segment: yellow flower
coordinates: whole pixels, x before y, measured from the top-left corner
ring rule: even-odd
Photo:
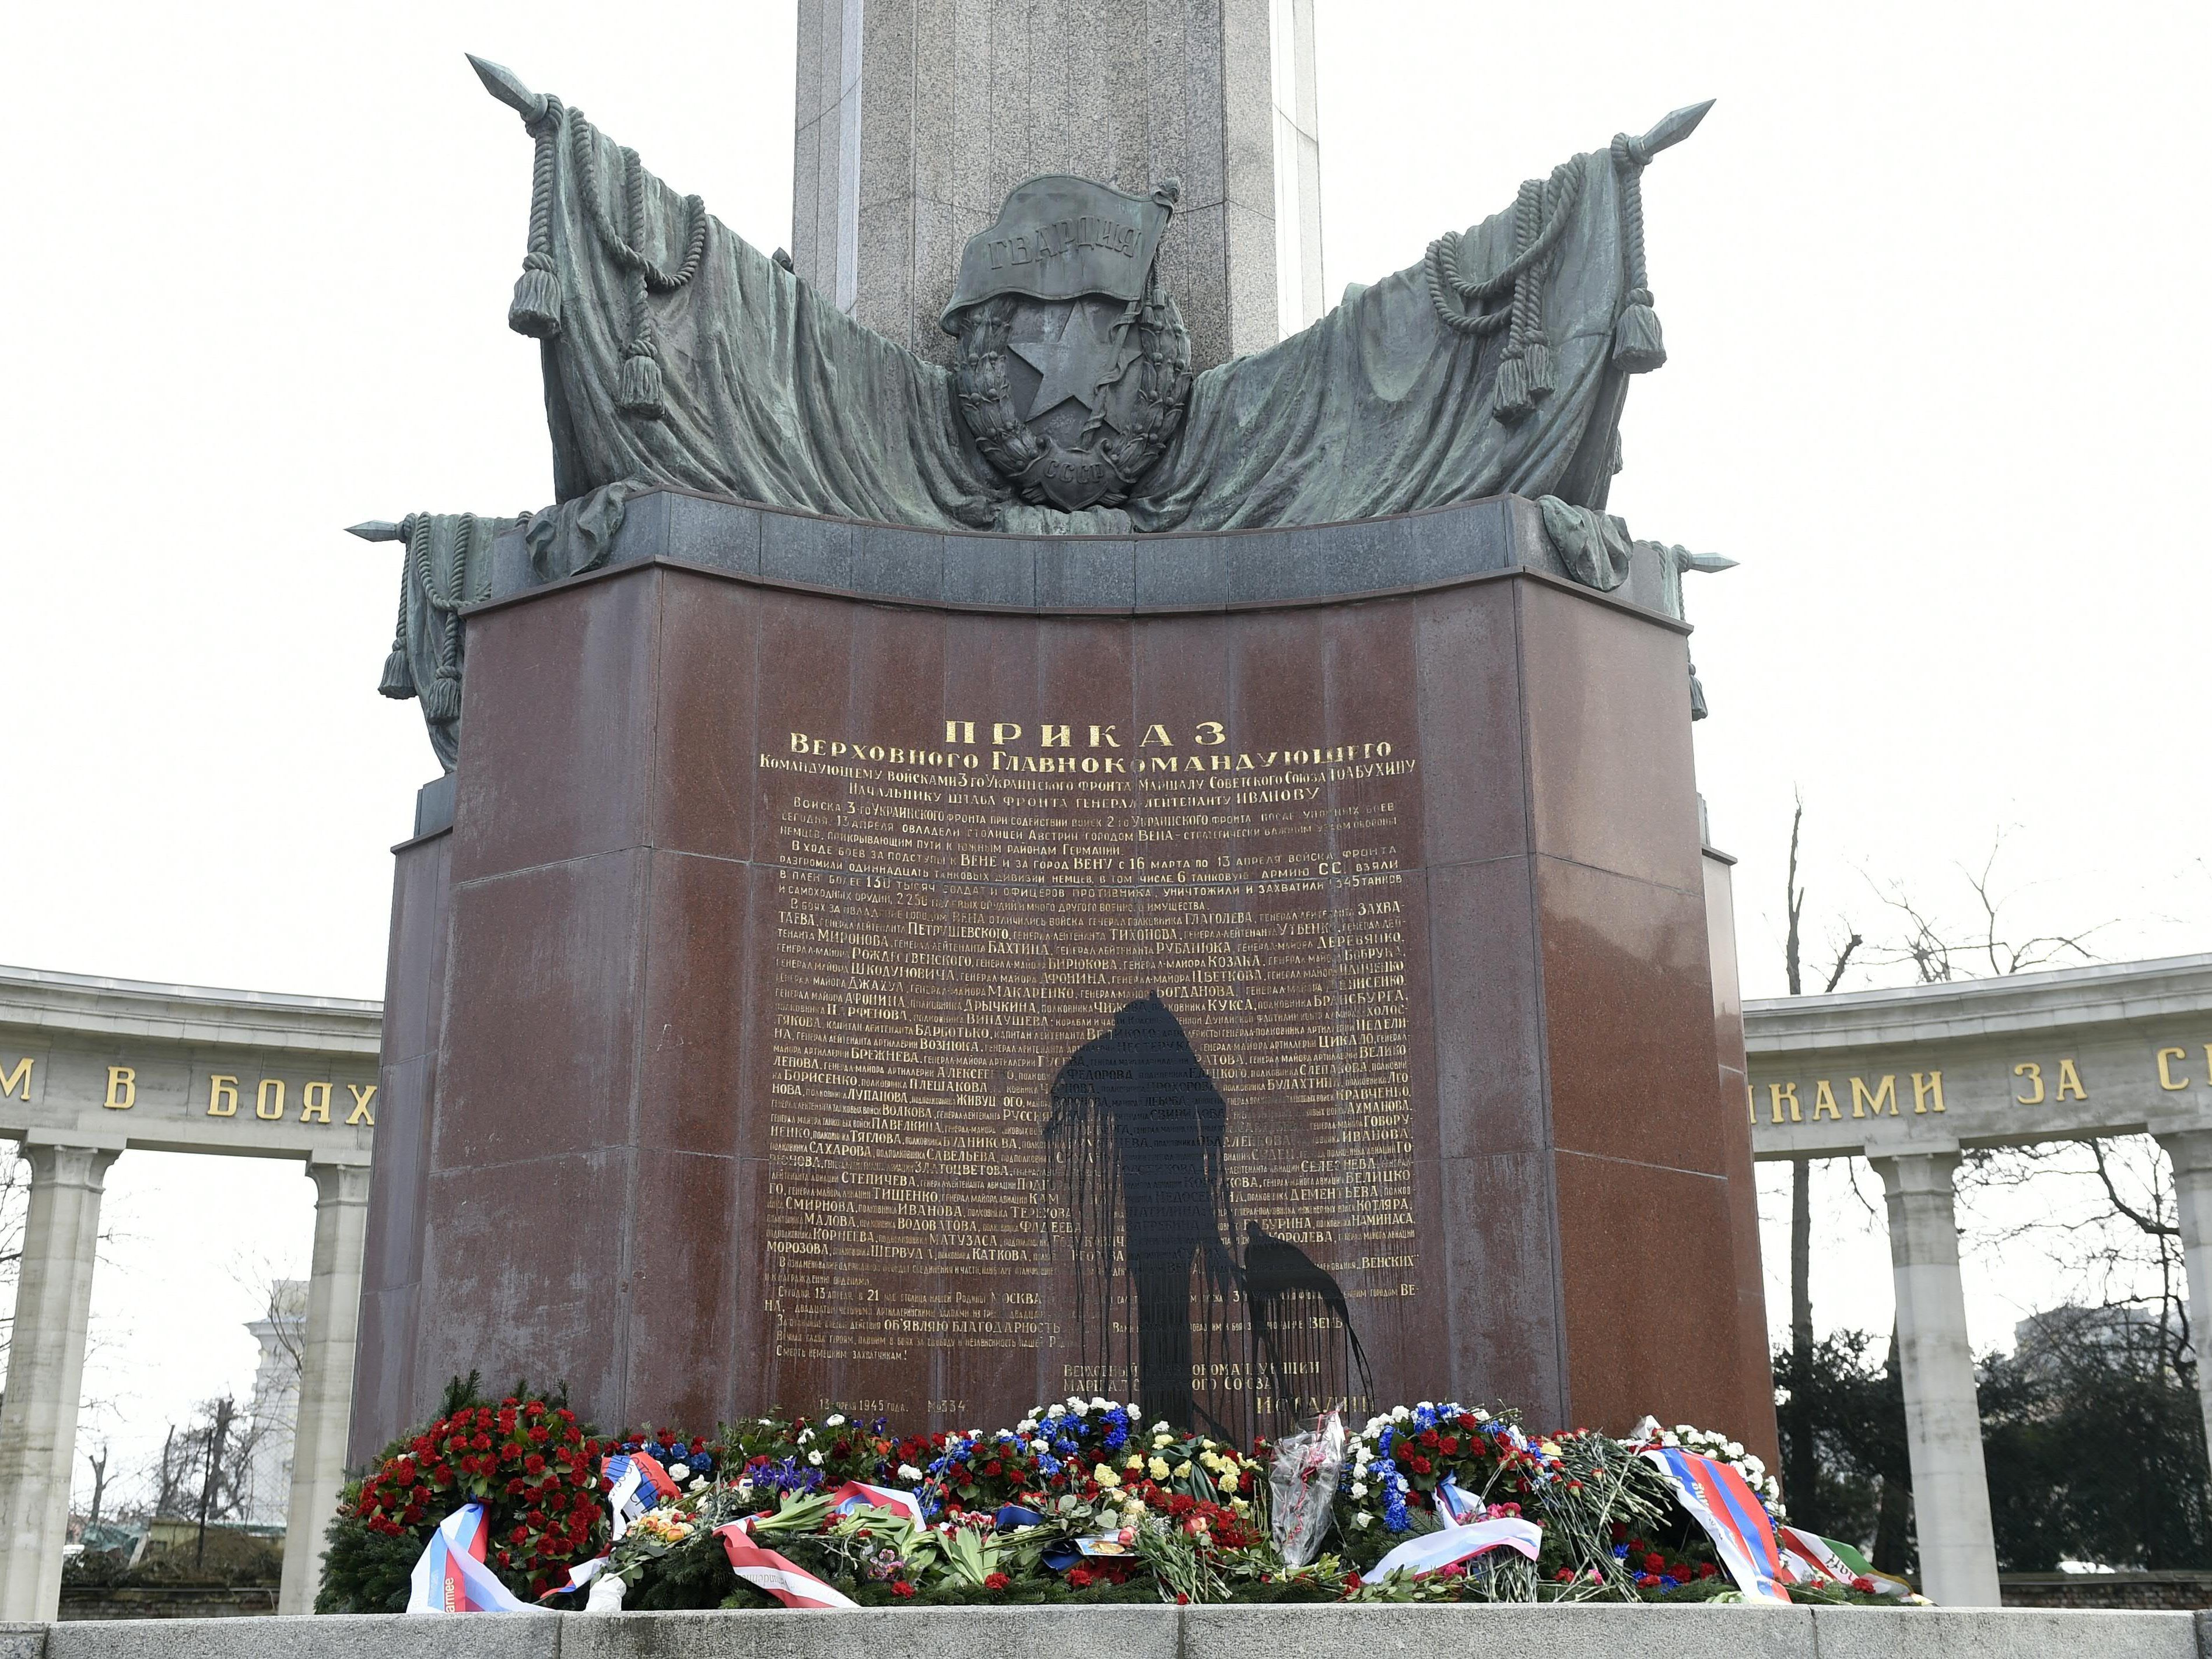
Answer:
[[[1133,1453],[1127,1459],[1124,1466],[1125,1470],[1134,1472],[1141,1471],[1146,1465],[1141,1455]]]
[[[1250,1507],[1249,1501],[1240,1498],[1231,1498],[1231,1506],[1233,1511],[1240,1515],[1249,1514]]]
[[[1148,1470],[1152,1479],[1156,1480],[1164,1480],[1170,1478],[1170,1468],[1164,1459],[1155,1455],[1149,1461]]]
[[[1173,1437],[1170,1434],[1162,1433],[1153,1437],[1152,1445],[1156,1449],[1164,1448],[1171,1443]]]
[[[1121,1484],[1121,1476],[1102,1462],[1095,1467],[1092,1478],[1100,1486],[1109,1488],[1117,1487]]]
[[[1174,1477],[1179,1480],[1188,1478],[1192,1473],[1192,1465],[1188,1460],[1178,1464],[1173,1470]]]
[[[1238,1474],[1234,1469],[1224,1469],[1218,1476],[1217,1483],[1219,1489],[1224,1492],[1234,1492],[1238,1484]]]

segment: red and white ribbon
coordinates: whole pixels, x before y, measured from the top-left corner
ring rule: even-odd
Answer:
[[[857,1605],[842,1593],[755,1540],[751,1529],[757,1517],[748,1516],[714,1528],[736,1576],[765,1591],[787,1607],[800,1609],[830,1610],[853,1607]]]

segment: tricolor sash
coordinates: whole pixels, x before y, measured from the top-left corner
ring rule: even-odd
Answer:
[[[832,1514],[845,1515],[863,1508],[877,1508],[900,1512],[908,1516],[918,1525],[925,1522],[916,1495],[910,1492],[849,1480],[829,1495],[833,1505]]]
[[[545,1591],[538,1599],[541,1602],[585,1588],[592,1583],[608,1565],[611,1557],[604,1555],[572,1565],[567,1571],[566,1582]]]
[[[440,1614],[479,1612],[541,1612],[515,1597],[485,1564],[487,1544],[483,1505],[471,1501],[441,1522],[410,1574],[410,1595],[406,1612],[410,1614]]]
[[[1765,1509],[1741,1475],[1728,1464],[1674,1447],[1647,1449],[1642,1455],[1658,1468],[1682,1505],[1708,1534],[1722,1562],[1747,1598],[1785,1602],[1790,1599],[1784,1587],[1790,1575],[1782,1559],[1771,1522]]]
[[[1448,1474],[1433,1493],[1437,1512],[1447,1528],[1456,1528],[1481,1521],[1486,1513],[1484,1504],[1458,1486],[1455,1477]]]
[[[1533,1562],[1540,1554],[1542,1529],[1538,1524],[1507,1516],[1495,1520],[1471,1521],[1420,1535],[1393,1548],[1364,1578],[1371,1583],[1402,1569],[1417,1577],[1500,1547],[1513,1549]]]
[[[1784,1525],[1776,1529],[1786,1563],[1801,1582],[1832,1581],[1848,1585],[1859,1578],[1871,1582],[1878,1594],[1911,1595],[1911,1586],[1905,1581],[1875,1569],[1855,1546]]]
[[[612,1538],[619,1541],[635,1520],[659,1503],[679,1496],[679,1488],[656,1459],[641,1452],[611,1455],[603,1461],[602,1475],[614,1484],[608,1495]]]

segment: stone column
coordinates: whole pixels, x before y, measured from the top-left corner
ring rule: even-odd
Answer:
[[[2212,1332],[2212,1128],[2161,1133],[2157,1139],[2172,1162],[2178,1200],[2179,1220],[2186,1268],[2191,1332],[2201,1355],[2208,1346],[2203,1333]],[[2197,1368],[2200,1406],[2206,1422],[2208,1445],[2212,1445],[2212,1366],[2200,1359]]]
[[[1871,1158],[1886,1188],[1897,1310],[1897,1328],[1923,1589],[1938,1604],[1996,1607],[2000,1597],[1976,1389],[1965,1315],[1952,1182],[1960,1155],[1954,1150]]]
[[[21,1150],[31,1166],[31,1184],[19,1270],[17,1299],[0,1421],[0,1621],[51,1620],[57,1616],[104,1176],[120,1148],[49,1144],[27,1137]]]
[[[317,1187],[316,1220],[295,1436],[284,1559],[277,1611],[281,1613],[310,1613],[319,1586],[325,1531],[335,1510],[343,1475],[359,1313],[370,1170],[367,1164],[311,1162],[306,1170]]]
[[[1182,194],[1160,256],[1160,275],[1189,327],[1195,368],[1268,347],[1324,309],[1311,0],[799,0],[792,252],[797,274],[856,319],[929,360],[949,363],[952,341],[938,327],[967,238],[993,222],[1008,191],[1031,176],[1058,172],[1088,177],[1142,197],[1172,174]]]
[[[1328,307],[1322,269],[1318,108],[1315,50],[1314,0],[1270,0],[1271,82],[1274,111],[1273,167],[1275,182],[1274,228],[1278,254],[1278,301],[1280,333],[1285,338],[1317,321]]]

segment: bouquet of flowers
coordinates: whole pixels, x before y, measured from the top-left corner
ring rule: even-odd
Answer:
[[[454,1385],[437,1420],[392,1445],[347,1498],[332,1535],[319,1611],[395,1610],[405,1604],[408,1573],[439,1522],[467,1501],[484,1504],[491,1565],[518,1595],[543,1595],[591,1556],[608,1554],[605,1589],[635,1608],[766,1607],[799,1584],[808,1605],[1075,1601],[1691,1600],[1738,1596],[1705,1534],[1645,1451],[1676,1447],[1729,1465],[1778,1520],[1779,1490],[1758,1458],[1721,1434],[1646,1420],[1623,1440],[1587,1429],[1531,1436],[1514,1411],[1426,1401],[1376,1414],[1350,1436],[1328,1414],[1326,1457],[1294,1440],[1279,1471],[1264,1442],[1246,1451],[1158,1420],[1122,1402],[1083,1395],[1034,1408],[1010,1429],[897,1436],[880,1419],[772,1414],[723,1429],[714,1441],[663,1429],[606,1442],[553,1396],[518,1387],[498,1402],[478,1398],[474,1377]],[[1276,1539],[1269,1510],[1278,1480],[1301,1499],[1295,1560]],[[1790,1592],[1808,1600],[1853,1599],[1863,1587],[1826,1578]],[[624,1503],[623,1535],[610,1543],[606,1503]],[[627,1455],[653,1479],[614,1483]],[[1431,1534],[1485,1522],[1512,1522],[1449,1540]]]
[[[1067,1496],[1120,1508],[1188,1516],[1200,1502],[1247,1517],[1267,1466],[1222,1443],[1157,1422],[1146,1431],[1134,1407],[1101,1398],[1075,1398],[1035,1409],[1012,1430],[951,1436],[927,1468],[925,1505],[954,1511],[1014,1504],[1035,1509],[1036,1500]]]
[[[484,1504],[488,1565],[517,1595],[537,1596],[565,1581],[568,1566],[603,1549],[609,1529],[599,1474],[602,1438],[568,1408],[564,1392],[536,1393],[521,1382],[497,1401],[482,1396],[478,1373],[450,1384],[436,1419],[386,1447],[362,1480],[346,1489],[331,1528],[318,1611],[400,1611],[406,1605],[409,1574],[438,1524],[468,1502]]]

